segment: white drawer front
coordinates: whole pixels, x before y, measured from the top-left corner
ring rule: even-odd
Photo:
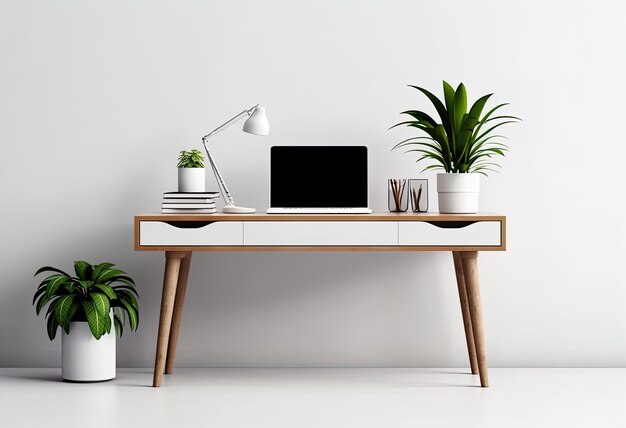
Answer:
[[[375,246],[392,246],[398,244],[398,222],[366,222],[362,221],[352,222],[335,222],[329,221],[307,222],[273,222],[256,221],[254,222],[244,222],[244,245],[253,246],[279,245],[284,246],[337,246],[352,245]]]
[[[206,225],[195,228],[185,228],[177,227],[161,221],[140,221],[140,245],[151,246],[185,246],[208,245],[222,245],[226,246],[235,245],[243,245],[243,223],[227,221],[210,223]]]
[[[414,246],[501,246],[501,223],[498,221],[480,221],[458,228],[447,228],[421,221],[419,222],[399,222],[399,245]]]

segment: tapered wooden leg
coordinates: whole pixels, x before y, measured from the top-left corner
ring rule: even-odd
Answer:
[[[182,321],[183,309],[191,262],[192,254],[191,252],[187,252],[184,258],[181,259],[180,269],[179,271],[172,317],[172,322],[170,330],[167,351],[167,355],[165,367],[165,374],[172,374],[174,365],[181,321]]]
[[[166,357],[174,303],[181,259],[187,254],[183,252],[165,252],[166,260],[162,295],[159,326],[156,351],[153,381],[153,386],[158,387],[160,386],[165,366]]]
[[[460,252],[453,252],[453,257],[459,296],[466,340],[470,364],[472,374],[478,374],[479,372],[477,360],[472,326],[465,281],[463,266]]]
[[[488,387],[488,371],[485,350],[485,345],[480,297],[479,281],[477,269],[477,257],[478,253],[474,251],[460,253],[462,262],[467,293],[470,314],[473,333],[481,385],[483,387]]]

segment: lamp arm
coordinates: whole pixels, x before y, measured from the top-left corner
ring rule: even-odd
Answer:
[[[201,139],[210,164],[216,179],[221,194],[227,205],[235,205],[234,201],[227,187],[207,146],[207,140],[211,137],[227,128],[246,116],[250,117],[258,104],[251,108],[243,111],[235,116],[206,135]]]
[[[211,167],[215,176],[218,186],[220,192],[227,205],[235,205],[234,201],[222,177],[212,156],[210,152],[207,147],[206,141],[210,136],[211,134],[206,135],[208,136],[203,137],[202,141]]]
[[[203,137],[203,141],[208,138],[222,131],[246,116],[251,116],[255,108],[258,107],[258,104],[251,108],[243,111],[232,118],[212,131],[208,134]]]

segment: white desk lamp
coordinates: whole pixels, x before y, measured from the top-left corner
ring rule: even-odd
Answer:
[[[269,124],[266,117],[264,107],[257,105],[240,113],[202,138],[202,140],[208,159],[217,181],[220,192],[225,201],[225,205],[222,210],[223,213],[230,213],[234,214],[251,213],[256,212],[255,208],[249,208],[236,206],[234,201],[207,147],[207,139],[227,128],[244,117],[248,117],[243,126],[243,131],[255,135],[269,135]]]

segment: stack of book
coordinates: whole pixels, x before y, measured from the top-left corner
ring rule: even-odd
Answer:
[[[210,214],[218,212],[214,200],[219,197],[219,192],[165,192],[163,196],[162,209],[162,214]]]

